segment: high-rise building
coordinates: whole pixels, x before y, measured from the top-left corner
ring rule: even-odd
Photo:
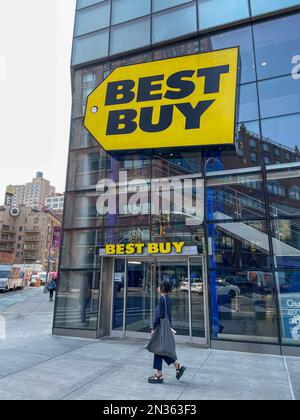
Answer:
[[[40,211],[29,207],[23,207],[17,208],[9,206],[0,206],[0,263],[31,264],[37,264],[41,265],[46,269],[48,268],[49,252],[50,249],[50,266],[51,270],[56,270],[58,263],[58,249],[54,249],[52,241],[54,229],[61,227],[61,219],[50,210],[45,208]]]
[[[56,213],[63,213],[64,205],[64,195],[62,194],[55,194],[55,195],[50,197],[46,197],[45,203],[45,207],[46,207]]]
[[[32,206],[41,209],[45,204],[46,197],[51,197],[55,195],[55,187],[51,186],[49,181],[43,178],[43,173],[37,171],[36,177],[30,182],[23,185],[9,185],[6,190],[6,196],[5,203],[17,207],[24,206],[28,207]],[[13,197],[10,196],[13,195]]]
[[[277,354],[300,355],[300,57],[300,0],[77,0],[72,62],[73,106],[63,228],[63,242],[53,330],[55,334],[97,338],[105,336],[147,338],[153,319],[153,312],[159,297],[157,290],[161,281],[168,281],[172,287],[173,325],[179,340],[217,349],[230,349]],[[83,126],[87,97],[101,83],[106,84],[116,67],[135,66],[135,74],[143,74],[143,68],[140,64],[184,56],[189,63],[188,55],[223,50],[224,56],[231,47],[239,47],[240,64],[237,92],[235,147],[224,148],[217,145],[187,148],[161,149],[159,134],[152,134],[155,151],[143,147],[144,132],[136,150],[126,150],[126,144],[122,144],[122,153],[107,153]],[[170,204],[170,211],[153,212],[153,187],[158,181],[173,182],[169,199],[161,193],[158,201]],[[157,63],[158,75],[149,88],[155,100],[146,102],[147,111],[162,99],[165,61]],[[207,67],[188,72],[196,84],[204,84],[199,77]],[[179,192],[185,181],[188,185],[187,204],[183,207]],[[114,97],[124,105],[122,117],[128,105],[121,88]],[[86,112],[100,115],[101,103],[89,108]],[[194,140],[205,141],[199,134],[198,128],[194,126]],[[136,93],[134,84],[129,80],[131,98]],[[229,103],[221,112],[225,120],[228,115]],[[212,123],[209,135],[213,136],[218,127]],[[220,91],[226,80],[225,73],[220,79]],[[117,129],[125,129],[120,120]],[[102,209],[109,205],[108,214]],[[169,130],[167,122],[164,137]],[[113,187],[109,190],[107,179]]]

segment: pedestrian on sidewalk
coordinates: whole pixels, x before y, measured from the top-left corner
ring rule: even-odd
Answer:
[[[49,282],[47,286],[48,292],[49,290],[50,296],[49,301],[51,302],[53,301],[53,297],[54,293],[56,290],[56,281],[53,277]]]
[[[156,310],[154,323],[151,332],[152,337],[147,348],[149,351],[154,352],[154,361],[153,368],[156,369],[156,373],[148,379],[148,382],[152,384],[163,384],[163,374],[162,369],[164,360],[168,366],[173,364],[176,370],[176,377],[178,381],[187,369],[178,362],[176,354],[176,345],[174,336],[176,333],[172,328],[172,302],[169,294],[173,289],[168,281],[163,281],[160,286],[159,290],[161,295]],[[159,349],[156,354],[155,349]]]

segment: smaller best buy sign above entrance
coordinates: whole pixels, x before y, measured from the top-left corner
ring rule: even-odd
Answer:
[[[84,124],[87,129],[106,151],[126,151],[142,149],[152,149],[214,145],[234,144],[238,59],[239,48],[232,48],[223,50],[116,68],[109,77],[92,92],[88,97]]]

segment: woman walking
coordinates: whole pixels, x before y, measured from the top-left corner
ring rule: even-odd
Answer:
[[[51,302],[53,301],[53,297],[54,293],[56,290],[56,282],[54,278],[52,278],[49,283],[48,282],[47,288],[50,294],[50,297],[49,301]]]
[[[162,345],[167,349],[167,347],[173,346],[174,348],[172,352],[173,358],[170,353],[170,355],[166,355],[169,351],[165,351],[159,352],[163,354],[154,354],[154,362],[153,367],[156,371],[154,375],[148,378],[148,382],[152,384],[163,384],[163,374],[162,369],[164,360],[168,366],[173,364],[176,370],[176,377],[178,381],[182,376],[187,369],[179,363],[175,358],[176,354],[175,341],[173,337],[172,343],[166,343]],[[157,330],[161,324],[161,320],[168,320],[169,322],[168,328],[172,329],[172,334],[176,332],[172,328],[172,303],[169,294],[172,290],[170,283],[167,281],[163,281],[160,286],[160,290],[161,296],[158,305],[156,309],[155,318],[153,326],[151,330],[152,337],[155,339],[154,335],[157,334]],[[159,339],[168,340],[168,337],[161,335]],[[152,349],[148,347],[149,352]],[[154,346],[152,348],[155,348],[155,344],[153,342]],[[150,346],[151,348],[151,340],[150,341]]]

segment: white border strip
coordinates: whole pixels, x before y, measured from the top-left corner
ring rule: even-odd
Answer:
[[[296,401],[296,400],[293,388],[291,379],[287,363],[286,357],[284,357],[284,361],[286,370],[287,372],[288,378],[290,389],[292,396],[292,400],[295,401]]]

